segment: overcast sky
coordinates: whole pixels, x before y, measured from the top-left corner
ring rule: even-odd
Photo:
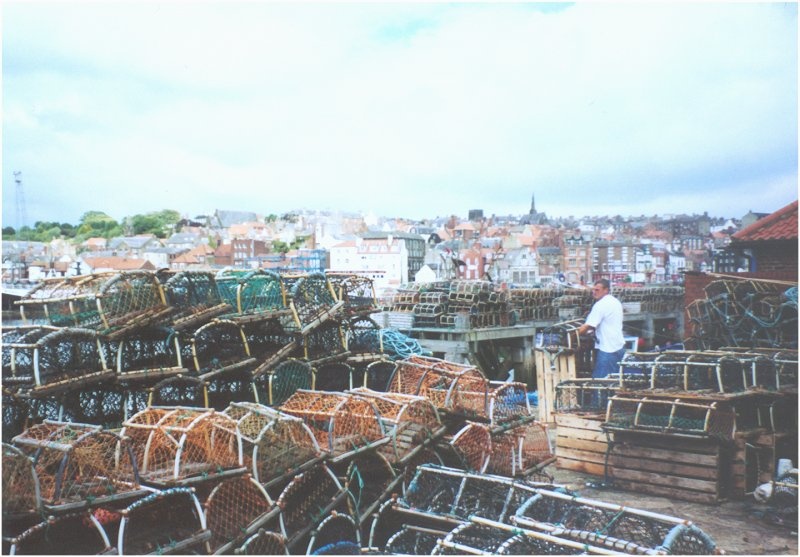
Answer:
[[[797,3],[777,3],[439,3],[5,2],[2,7],[3,87],[3,224],[18,226],[15,171],[21,172],[28,225],[40,220],[77,223],[86,210],[101,210],[116,218],[171,208],[191,217],[223,209],[279,214],[294,209],[338,210],[415,218],[460,215],[479,208],[487,215],[527,214],[534,193],[537,209],[551,216],[621,214],[703,213],[741,218],[747,211],[772,212],[798,198],[798,64]]]

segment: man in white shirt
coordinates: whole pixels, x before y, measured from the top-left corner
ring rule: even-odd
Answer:
[[[625,343],[622,330],[623,320],[623,311],[621,303],[615,297],[610,294],[610,285],[608,279],[599,279],[594,282],[592,292],[595,302],[583,325],[577,330],[580,335],[585,334],[591,330],[595,331],[597,353],[592,378],[602,378],[619,371],[619,364],[625,352],[624,347]]]

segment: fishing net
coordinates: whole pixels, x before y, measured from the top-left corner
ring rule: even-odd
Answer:
[[[171,316],[171,325],[173,329],[180,330],[198,326],[219,315],[232,312],[233,307],[221,298],[214,275],[207,271],[184,270],[177,273],[167,279],[163,287],[168,304],[177,310]]]
[[[293,345],[297,339],[297,335],[287,332],[281,324],[279,320],[273,319],[263,320],[243,323],[242,327],[245,333],[246,341],[250,350],[250,354],[260,362],[268,361],[276,356],[286,349],[287,345]]]
[[[13,440],[14,445],[33,458],[41,499],[46,508],[68,507],[73,508],[78,504],[96,504],[141,495],[141,489],[130,441],[124,437],[88,424],[79,424],[47,421],[29,428]]]
[[[199,328],[193,335],[191,345],[195,371],[200,374],[207,374],[215,372],[221,372],[245,367],[250,368],[256,363],[250,354],[244,331],[241,326],[229,320],[221,320],[217,319]]]
[[[109,539],[103,528],[89,511],[70,513],[50,518],[29,528],[11,540],[10,555],[85,555],[108,554],[112,553]]]
[[[279,510],[261,485],[249,476],[225,479],[213,489],[204,504],[207,526],[211,533],[209,544],[211,552],[222,554],[244,543],[247,537],[269,522],[277,523],[277,517]]]
[[[283,534],[260,529],[257,533],[251,536],[243,543],[241,547],[234,551],[236,555],[289,555],[286,545],[286,539]]]
[[[542,531],[563,538],[629,553],[643,553],[659,550],[674,554],[704,555],[715,553],[716,545],[711,538],[687,520],[622,506],[568,495],[554,491],[539,490],[537,494],[531,497],[518,508],[512,522],[521,527]]]
[[[107,429],[115,429],[121,427],[122,423],[128,415],[126,407],[128,400],[128,389],[125,385],[114,382],[102,382],[79,389],[66,391],[60,398],[62,409],[61,421],[99,425]]]
[[[524,383],[516,382],[489,382],[489,399],[487,417],[490,424],[494,426],[517,420],[529,419],[531,415],[531,410],[528,399],[527,387]]]
[[[226,409],[231,403],[238,402],[253,402],[255,397],[252,384],[252,376],[247,369],[237,369],[236,368],[220,373],[212,373],[210,377],[201,376],[207,384],[209,408],[213,408],[219,411]]]
[[[343,362],[327,362],[318,365],[314,377],[314,389],[321,391],[344,391],[352,388],[354,371],[351,366]]]
[[[35,344],[33,357],[35,386],[31,390],[42,393],[50,392],[112,378],[115,374],[111,368],[113,360],[106,352],[106,345],[100,342],[100,336],[95,332],[87,329],[68,328],[55,331],[39,339]]]
[[[315,528],[331,511],[340,507],[346,496],[346,492],[332,471],[324,464],[318,464],[310,469],[295,476],[285,488],[278,499],[277,504],[281,511],[280,517],[282,526],[287,538],[287,546],[291,548],[306,534]]]
[[[378,410],[371,401],[341,393],[314,391],[299,389],[280,406],[281,411],[300,417],[312,431],[320,447],[334,457],[339,457],[374,447],[377,443],[388,440],[385,435]]]
[[[363,386],[372,390],[383,392],[388,390],[390,380],[396,369],[395,362],[388,360],[380,360],[368,364],[365,369]]]
[[[33,460],[18,448],[3,442],[2,475],[2,511],[4,520],[12,517],[38,514],[41,510],[42,501],[40,495],[38,477],[35,470]]]
[[[151,407],[129,418],[120,434],[130,437],[142,481],[167,485],[191,479],[201,481],[228,471],[234,471],[242,466],[240,458],[241,441],[236,433],[236,421],[223,413],[198,408],[178,407]]]
[[[233,312],[224,316],[233,319],[270,317],[287,309],[286,295],[279,275],[271,271],[262,270],[248,271],[241,271],[226,269],[216,275],[216,282],[221,300],[233,308]]]
[[[523,424],[501,432],[492,434],[492,453],[487,471],[492,474],[507,476],[524,476],[534,471],[537,466],[551,460],[554,455],[546,424],[535,422]]]
[[[393,393],[382,393],[363,388],[350,390],[351,394],[367,399],[377,408],[383,428],[391,441],[379,450],[392,462],[400,464],[405,462],[426,445],[443,435],[445,431],[436,409],[430,401],[422,397]]]
[[[330,515],[323,520],[312,533],[306,552],[307,555],[317,555],[319,551],[323,550],[328,554],[336,554],[326,552],[336,549],[340,550],[354,546],[360,548],[360,543],[361,539],[359,526],[351,516],[333,511]]]
[[[350,354],[380,354],[382,349],[380,333],[381,329],[375,321],[369,317],[363,316],[354,316],[343,322],[345,327],[346,349]]]
[[[356,313],[374,310],[377,305],[372,279],[360,275],[329,272],[326,275],[337,300],[344,302],[344,307],[348,313]]]
[[[366,521],[375,509],[383,500],[391,495],[391,491],[397,484],[398,478],[393,468],[384,456],[375,452],[366,452],[354,456],[348,463],[344,476],[344,485],[349,494],[348,501],[348,511],[360,523]]]
[[[689,435],[732,441],[736,430],[736,415],[729,405],[693,399],[683,401],[679,399],[655,399],[648,396],[629,396],[617,395],[609,399],[607,418],[602,427],[612,430],[631,430],[655,433]]]
[[[388,540],[385,546],[385,552],[388,554],[403,555],[430,555],[434,550],[438,540],[446,534],[446,532],[439,532],[419,527],[411,526],[404,526]]]
[[[498,555],[574,555],[592,553],[591,548],[586,545],[531,531],[524,531],[504,524],[477,519],[457,526],[442,539],[438,540],[438,544],[431,554],[438,555],[463,555],[467,554]]]
[[[2,392],[2,415],[3,419],[2,428],[2,439],[5,443],[10,442],[13,437],[21,433],[31,424],[34,417],[33,410],[28,399],[21,397],[15,392],[7,388],[3,387]]]
[[[346,351],[344,335],[338,320],[332,319],[318,325],[303,336],[303,342],[304,356],[307,360],[319,363],[342,356],[346,356]]]
[[[173,330],[163,327],[144,327],[132,332],[120,340],[116,354],[117,380],[154,382],[161,378],[187,371],[184,365],[191,365],[188,361],[183,363],[179,339]]]
[[[607,405],[608,399],[619,391],[619,379],[573,379],[559,382],[555,388],[555,408],[558,413],[596,413],[605,412]]]
[[[209,408],[207,385],[204,381],[196,377],[178,375],[158,381],[151,389],[148,401],[148,406],[175,406]]]
[[[224,412],[237,422],[237,429],[241,437],[245,459],[251,462],[253,478],[260,483],[265,485],[276,479],[305,467],[307,463],[315,461],[322,453],[312,432],[301,419],[260,404],[248,403],[234,403]]]
[[[492,442],[491,433],[487,425],[471,422],[467,422],[451,439],[444,438],[445,443],[440,442],[437,446],[444,449],[455,458],[446,459],[446,463],[471,471],[484,472],[488,465],[489,460],[492,454]]]
[[[275,368],[256,376],[253,381],[254,388],[256,392],[258,401],[273,406],[278,406],[282,404],[299,389],[311,389],[313,384],[313,369],[309,363],[293,358],[289,358],[280,362]]]
[[[133,503],[121,512],[122,516],[119,535],[118,554],[123,555],[152,554],[208,554],[207,540],[212,536],[205,524],[205,514],[192,488],[175,487],[154,493]]]

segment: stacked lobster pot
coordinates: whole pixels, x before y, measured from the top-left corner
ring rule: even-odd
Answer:
[[[713,539],[687,520],[578,497],[560,485],[515,480],[498,476],[471,473],[449,468],[426,465],[420,466],[404,497],[387,501],[376,514],[370,532],[369,544],[374,549],[393,554],[628,554],[714,554],[718,551]]]
[[[630,353],[623,359],[618,376],[619,390],[609,398],[606,414],[601,427],[608,436],[608,475],[618,487],[699,502],[714,502],[727,498],[739,498],[752,493],[759,484],[770,479],[774,473],[774,463],[780,458],[797,458],[797,354],[790,355],[785,351],[761,351],[755,350],[669,351],[661,353]]]

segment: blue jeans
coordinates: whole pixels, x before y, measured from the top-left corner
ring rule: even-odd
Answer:
[[[610,374],[619,372],[619,363],[622,359],[625,353],[625,349],[624,347],[619,350],[611,353],[597,350],[595,364],[592,375],[592,378],[596,379],[605,378]]]

